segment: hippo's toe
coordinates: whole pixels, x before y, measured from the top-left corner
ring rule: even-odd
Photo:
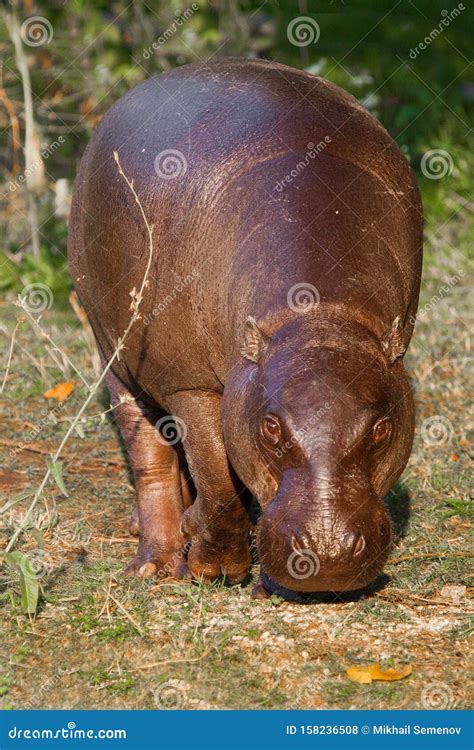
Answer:
[[[155,545],[140,543],[136,555],[126,568],[126,573],[144,578],[156,578],[160,579],[169,578],[181,579],[185,577],[187,570],[182,549],[173,549],[165,551],[161,549],[157,549]]]
[[[251,566],[251,556],[247,541],[235,545],[229,548],[217,547],[203,540],[194,540],[188,555],[187,564],[192,578],[210,581],[224,577],[227,584],[234,585],[242,583],[245,579]]]

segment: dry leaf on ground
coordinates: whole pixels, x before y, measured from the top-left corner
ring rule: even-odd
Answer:
[[[74,382],[64,382],[58,384],[43,394],[44,398],[53,398],[60,402],[64,401],[71,394],[74,389]]]
[[[350,680],[363,684],[368,684],[375,680],[386,681],[397,681],[411,674],[413,668],[408,664],[398,670],[391,667],[383,670],[378,663],[366,666],[362,666],[354,665],[347,668],[346,673]]]

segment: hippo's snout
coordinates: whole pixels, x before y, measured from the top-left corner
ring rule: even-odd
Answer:
[[[289,497],[279,491],[264,513],[261,521],[259,539],[260,559],[264,573],[281,587],[299,592],[348,591],[365,587],[374,580],[381,571],[389,554],[391,542],[391,531],[389,518],[383,504],[375,497],[367,497],[357,505],[346,506],[337,498],[318,502],[317,498],[302,503],[293,495]]]
[[[354,558],[362,554],[362,553],[366,547],[366,541],[362,532],[356,531],[346,533],[341,542],[341,548],[346,552],[348,557]]]

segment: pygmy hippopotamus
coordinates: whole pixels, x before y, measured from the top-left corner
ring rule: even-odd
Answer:
[[[419,292],[422,252],[422,215],[419,194],[407,160],[385,129],[350,95],[324,79],[272,62],[231,58],[179,68],[145,81],[119,100],[102,119],[83,156],[72,204],[69,249],[73,280],[92,327],[103,362],[107,364],[130,321],[136,293],[149,266],[138,316],[106,378],[135,479],[137,507],[130,529],[139,535],[138,550],[128,569],[144,576],[168,575],[243,582],[250,568],[249,534],[255,497],[261,509],[256,534],[261,574],[256,596],[282,587],[296,592],[343,591],[362,588],[379,576],[391,547],[391,526],[383,498],[407,464],[414,432],[414,406],[402,359],[412,334]]]

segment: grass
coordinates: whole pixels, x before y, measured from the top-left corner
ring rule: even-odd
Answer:
[[[57,488],[51,487],[20,547],[26,550],[41,544],[51,563],[41,581],[43,592],[37,617],[28,619],[20,610],[18,583],[1,570],[0,706],[158,708],[168,704],[188,708],[350,708],[437,708],[435,686],[443,685],[442,701],[457,708],[468,706],[467,681],[464,677],[466,641],[472,628],[469,593],[473,578],[466,553],[472,508],[469,498],[469,447],[465,412],[468,376],[465,370],[467,294],[456,288],[420,322],[407,359],[416,391],[418,427],[412,456],[404,475],[387,499],[397,533],[397,546],[386,566],[386,586],[366,598],[308,605],[290,604],[274,597],[266,602],[251,601],[249,587],[228,589],[220,585],[145,582],[123,575],[123,565],[131,558],[136,542],[128,536],[127,523],[133,496],[127,464],[112,420],[97,420],[84,424],[84,438],[72,437],[64,456],[64,473],[70,497],[64,499]],[[39,484],[48,454],[81,401],[79,384],[54,422],[43,418],[51,409],[41,394],[50,386],[73,375],[60,371],[29,324],[21,323],[1,405],[4,415],[1,445],[3,455],[0,485],[6,497]],[[82,329],[70,312],[53,306],[42,322],[91,380],[91,364]],[[350,682],[344,672],[348,665],[376,662],[388,665],[412,664],[413,674],[401,682],[360,685]],[[449,252],[428,263],[421,300],[430,300],[448,266],[458,265],[465,234],[465,215],[458,220],[461,233],[459,243],[449,224]],[[451,442],[427,446],[420,431],[425,418],[443,414],[452,424]],[[19,503],[1,516],[3,543],[10,536],[26,503]],[[3,327],[11,334],[18,311],[10,298],[2,307]],[[29,439],[25,448],[12,457],[11,447]],[[105,400],[102,394],[91,413],[101,412]],[[4,352],[10,337],[3,335]]]
[[[407,126],[432,98],[408,68],[389,78],[397,60],[382,36],[399,33],[390,16],[375,29],[382,39],[358,47],[340,67],[333,62],[352,47],[347,36],[354,30],[355,42],[363,36],[355,18],[327,14],[321,21],[321,41],[308,51],[315,59],[328,55],[321,72],[362,97],[378,89],[380,117],[413,161],[422,190],[426,217],[425,268],[419,308],[430,307],[419,320],[406,360],[416,394],[417,428],[413,452],[404,475],[387,499],[398,541],[385,570],[385,585],[368,596],[307,605],[289,604],[274,596],[266,602],[250,600],[250,588],[137,580],[122,573],[137,544],[126,530],[134,496],[129,471],[112,419],[87,421],[66,447],[62,465],[69,496],[65,499],[54,485],[49,488],[19,546],[25,551],[41,546],[51,562],[41,579],[42,593],[36,618],[24,616],[19,603],[19,577],[0,567],[0,707],[81,708],[372,708],[463,708],[469,706],[465,648],[472,629],[472,567],[468,555],[473,503],[469,499],[472,450],[468,428],[469,388],[467,364],[470,355],[468,281],[473,223],[469,192],[471,181],[463,104],[447,122],[445,106],[438,98],[413,128]],[[18,325],[11,366],[0,401],[3,418],[0,445],[0,494],[4,499],[39,486],[46,462],[85,395],[69,366],[51,356],[45,343],[25,320]],[[90,381],[94,376],[85,332],[66,303],[70,283],[60,253],[52,265],[47,252],[35,265],[28,257],[1,265],[0,290],[10,289],[10,296],[0,303],[0,361],[5,362],[19,311],[13,300],[25,284],[41,280],[53,289],[55,303],[43,316],[42,324]],[[453,56],[445,67],[447,35],[417,60],[416,72],[432,86],[439,76],[440,88],[460,71],[464,63]],[[375,662],[392,667],[410,662],[414,672],[401,682],[359,685],[346,678],[346,666]],[[453,157],[453,173],[437,181],[425,178],[419,168],[420,156],[429,148],[443,148]],[[42,394],[58,382],[75,379],[77,388],[54,417]],[[449,438],[439,444],[427,442],[422,430],[426,419],[438,415],[450,423]],[[27,505],[25,500],[0,516],[1,547],[7,543]],[[354,75],[369,67],[374,81],[361,89],[354,84]],[[462,270],[458,282],[434,304],[443,283]],[[407,50],[425,35],[411,24]],[[102,412],[108,396],[100,393],[89,413]],[[444,95],[456,110],[457,90],[453,87]],[[295,47],[284,61],[301,65]],[[435,25],[432,16],[426,20],[426,32]],[[54,236],[54,244],[63,249],[63,238]]]
[[[135,543],[126,531],[133,495],[128,469],[113,423],[108,420],[84,424],[84,438],[74,437],[65,452],[64,469],[69,497],[64,499],[55,487],[49,489],[31,528],[20,543],[23,550],[42,544],[52,565],[41,581],[43,593],[36,619],[25,617],[20,610],[18,584],[2,570],[0,706],[158,708],[163,703],[189,708],[260,708],[319,707],[402,708],[431,707],[429,686],[443,685],[443,700],[458,708],[468,706],[467,681],[464,677],[466,641],[471,631],[469,591],[473,581],[466,552],[472,505],[469,501],[469,446],[464,412],[467,390],[465,355],[467,295],[458,291],[432,309],[430,322],[420,324],[407,360],[416,388],[418,426],[413,453],[404,476],[388,498],[399,541],[386,567],[387,583],[378,593],[358,600],[307,605],[289,604],[275,597],[264,603],[250,600],[249,588],[146,582],[124,576],[122,567],[132,556]],[[1,488],[6,497],[37,485],[44,470],[45,458],[80,401],[80,386],[65,403],[56,423],[43,418],[46,405],[42,392],[65,377],[27,323],[21,325],[1,406],[3,413]],[[71,314],[54,308],[44,315],[44,325],[61,341],[69,356],[92,378],[91,366],[82,331]],[[349,681],[344,672],[348,664],[378,662],[388,665],[412,664],[413,674],[401,682],[358,685]],[[434,414],[445,415],[452,424],[451,442],[436,446],[425,444],[420,433],[424,419]],[[10,536],[26,504],[19,503],[1,517],[3,542]],[[428,266],[421,299],[430,299],[446,261],[443,257],[441,267]],[[3,326],[11,333],[18,311],[11,300],[2,306]],[[33,434],[28,446],[11,458],[10,449]],[[104,406],[98,399],[96,413]]]

